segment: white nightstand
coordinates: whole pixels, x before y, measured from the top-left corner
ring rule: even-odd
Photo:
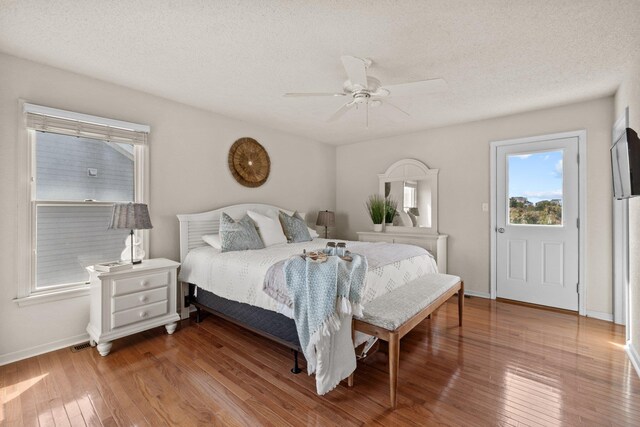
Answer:
[[[172,334],[176,328],[179,317],[176,304],[177,269],[180,263],[166,259],[148,259],[130,269],[107,273],[91,271],[90,300],[90,322],[87,328],[92,345],[96,344],[100,355],[105,356],[109,354],[113,340],[152,328],[164,325],[168,334]]]

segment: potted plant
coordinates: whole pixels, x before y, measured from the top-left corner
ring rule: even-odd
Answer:
[[[366,203],[366,208],[369,215],[374,225],[373,230],[376,231],[382,231],[382,224],[385,219],[385,199],[377,194],[371,194]]]
[[[397,214],[397,210],[398,202],[390,198],[385,198],[385,220],[386,226],[392,226],[395,218]]]

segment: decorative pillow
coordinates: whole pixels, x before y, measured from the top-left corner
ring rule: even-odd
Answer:
[[[249,216],[245,214],[242,219],[235,221],[227,214],[223,212],[221,216],[220,227],[221,251],[224,252],[245,250],[260,249],[265,247],[256,229],[255,225]]]
[[[202,236],[202,239],[208,244],[213,247],[217,249],[221,249],[221,242],[220,235],[218,234],[212,234],[210,235],[206,235]]]
[[[408,215],[411,221],[413,227],[417,227],[418,225],[416,216],[410,212],[407,212]]]
[[[284,233],[286,236],[289,243],[303,242],[312,240],[307,225],[300,215],[296,212],[291,216],[280,210],[279,217]]]
[[[284,233],[280,222],[278,218],[272,218],[253,211],[247,211],[247,215],[253,220],[257,227],[260,236],[265,247],[266,247],[278,244],[287,243],[287,239]]]
[[[414,225],[408,213],[401,210],[399,210],[396,218],[397,218],[398,223],[397,225],[408,227],[413,227]],[[395,224],[395,218],[394,220],[394,226]]]

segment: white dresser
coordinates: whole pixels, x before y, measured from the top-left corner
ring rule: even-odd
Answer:
[[[148,259],[130,269],[113,272],[99,272],[91,271],[90,298],[90,322],[87,328],[92,345],[97,344],[98,351],[103,357],[109,354],[113,340],[152,328],[164,325],[169,335],[175,331],[179,317],[176,304],[177,292],[176,287],[178,262],[165,259]]]
[[[360,241],[375,242],[400,243],[415,245],[427,249],[435,258],[438,268],[438,272],[443,274],[447,272],[447,240],[448,236],[443,234],[434,234],[386,231],[382,232],[372,232],[357,232]]]

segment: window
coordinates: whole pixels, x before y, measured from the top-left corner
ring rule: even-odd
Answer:
[[[95,263],[119,259],[129,231],[108,229],[113,202],[144,202],[144,165],[148,127],[140,125],[25,104],[25,112],[30,153],[29,169],[31,181],[30,196],[31,273],[30,288],[24,297],[87,287],[89,276],[87,268]]]
[[[508,214],[509,224],[556,226],[562,226],[563,202],[563,151],[548,151],[544,152],[507,155],[508,177],[508,202],[509,210]]]
[[[403,207],[405,211],[410,208],[417,208],[417,188],[418,186],[416,181],[404,181],[404,192]]]

